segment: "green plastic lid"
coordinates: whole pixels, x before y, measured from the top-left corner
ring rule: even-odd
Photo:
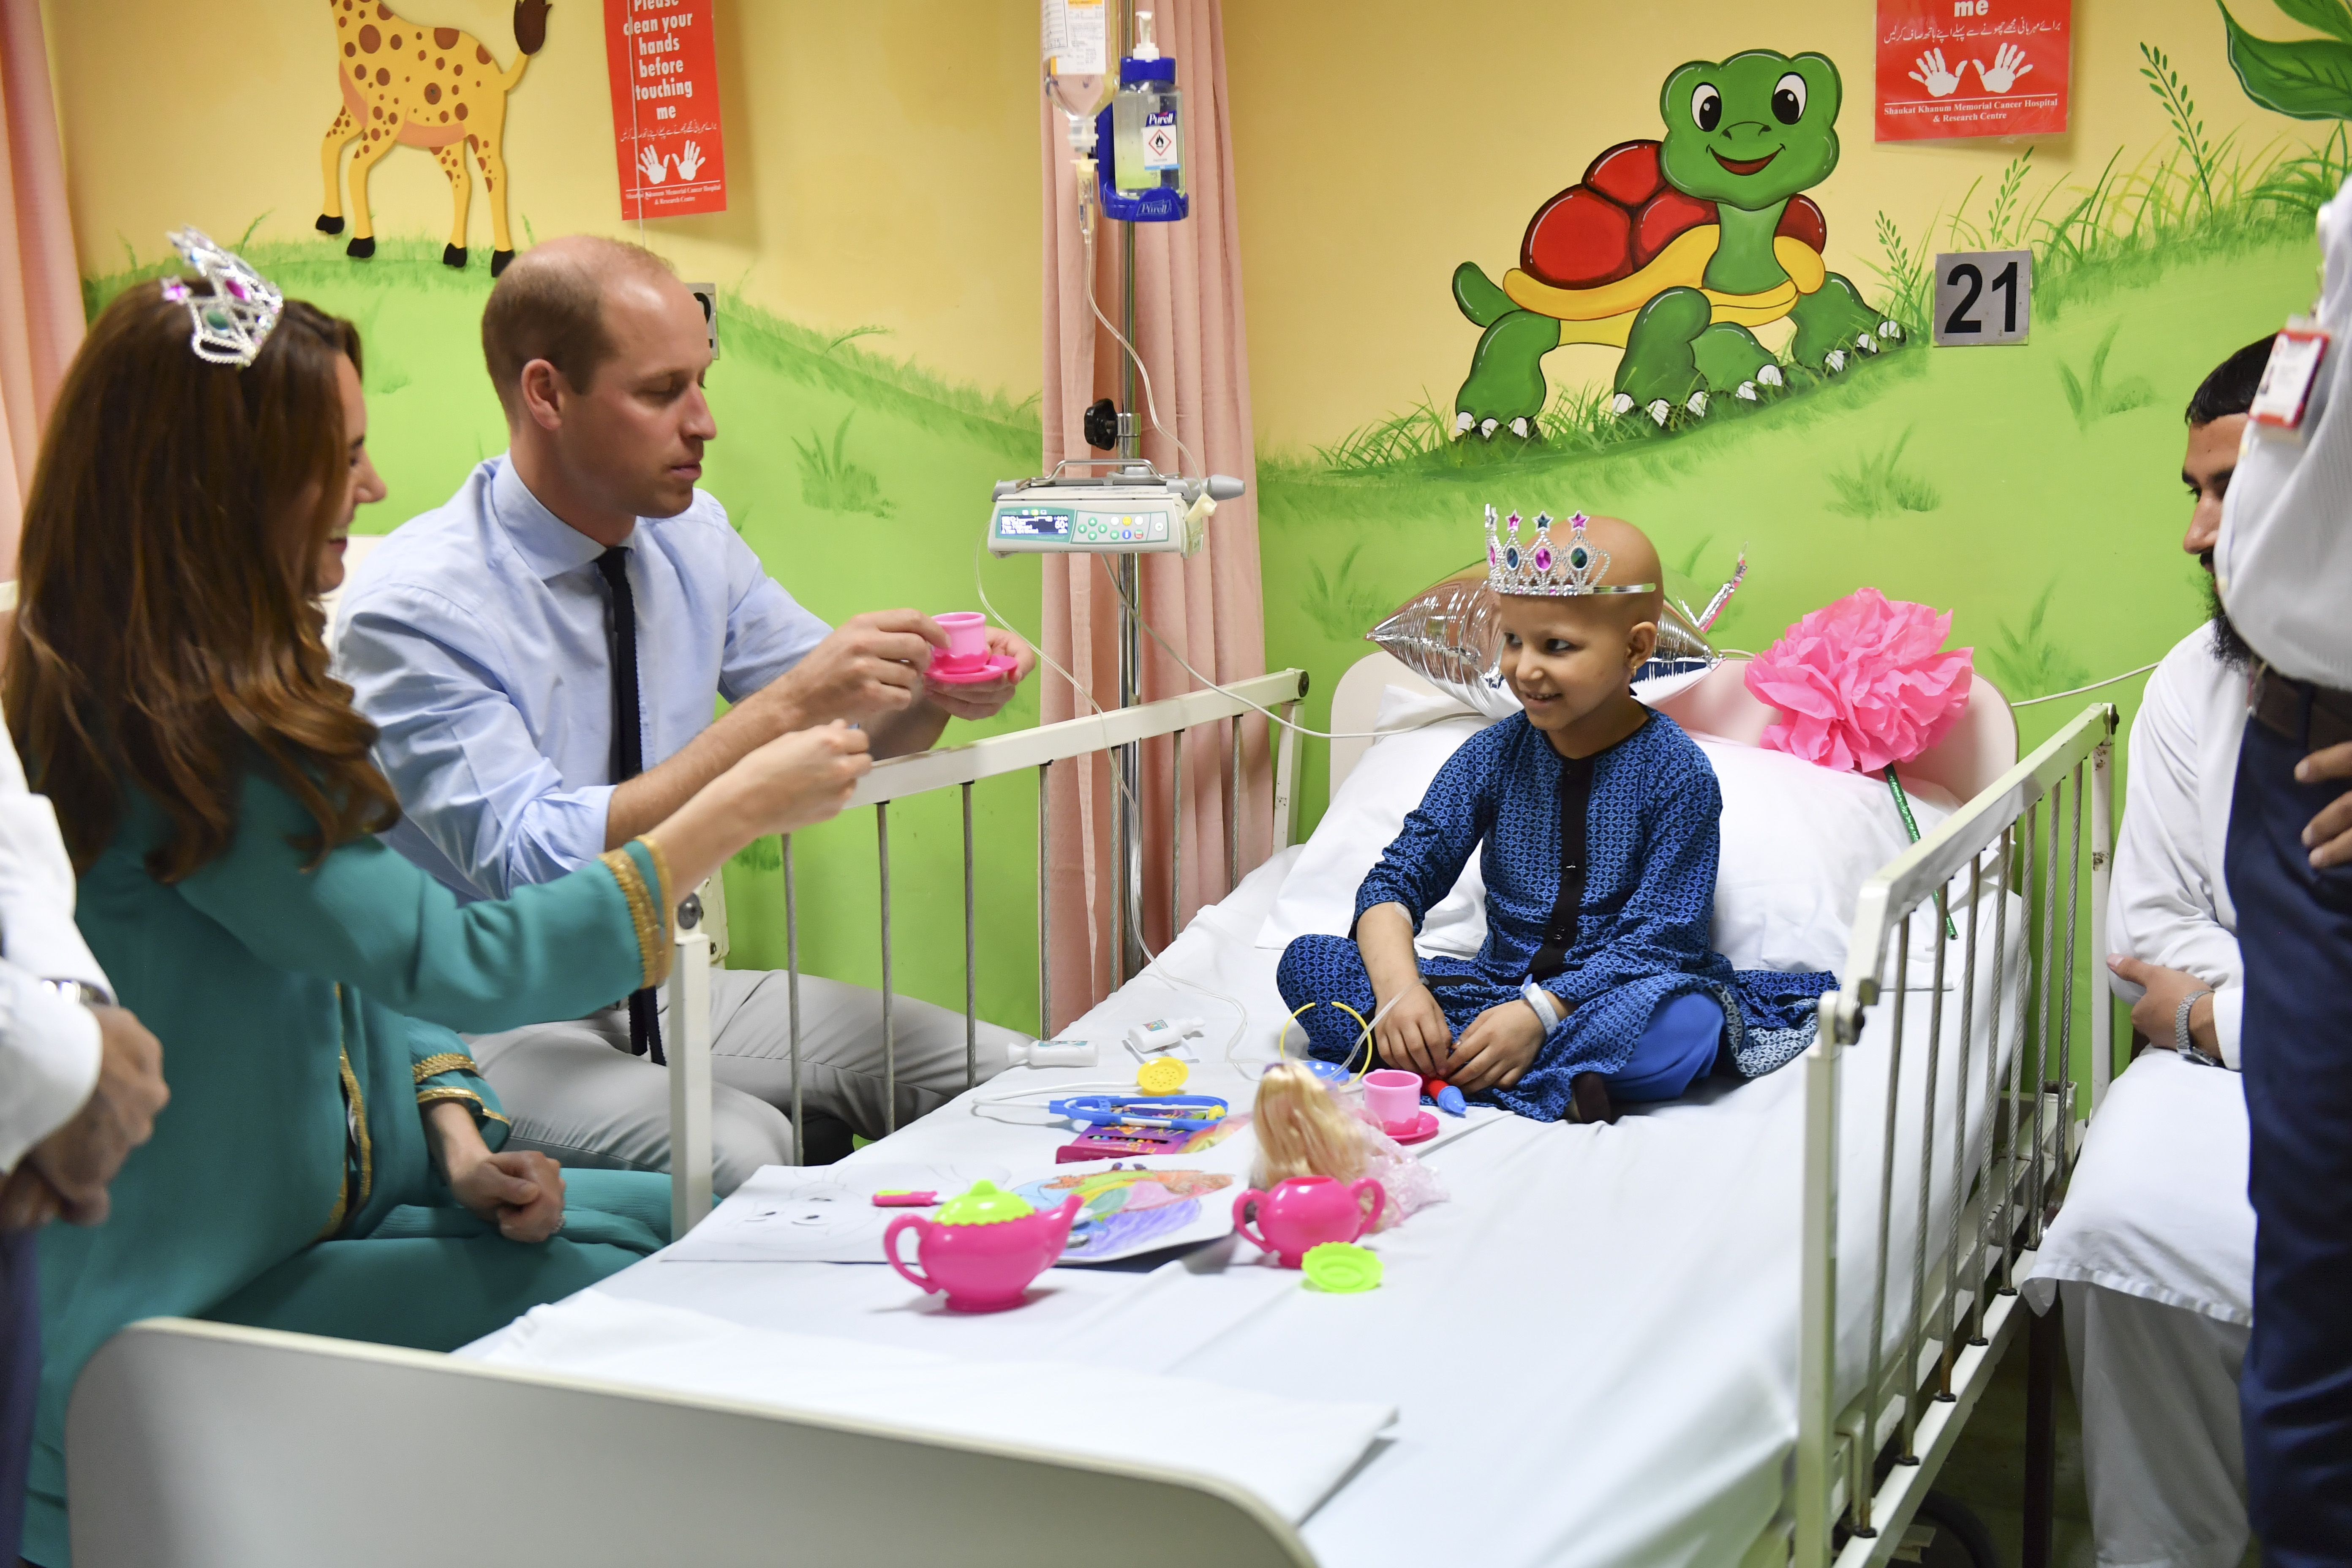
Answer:
[[[1318,1245],[1307,1251],[1301,1263],[1309,1285],[1330,1293],[1355,1293],[1375,1289],[1382,1283],[1383,1266],[1378,1255],[1358,1245],[1333,1242]]]
[[[996,1223],[1029,1217],[1035,1213],[1034,1207],[1016,1194],[997,1188],[992,1182],[980,1181],[965,1193],[941,1205],[936,1215],[937,1223],[950,1225],[973,1225]]]

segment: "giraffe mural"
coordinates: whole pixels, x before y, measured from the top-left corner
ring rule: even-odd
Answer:
[[[376,0],[328,0],[337,26],[338,74],[343,103],[322,142],[324,209],[315,226],[325,235],[341,234],[344,225],[337,172],[344,145],[359,141],[349,172],[353,223],[347,255],[363,260],[375,251],[367,189],[370,170],[397,144],[431,150],[450,183],[455,216],[443,262],[459,269],[467,265],[467,226],[471,191],[465,158],[470,151],[481,171],[495,237],[490,273],[497,277],[513,258],[502,136],[508,96],[544,42],[549,0],[515,0],[512,26],[520,54],[511,68],[501,72],[488,48],[460,28],[423,26],[404,20]]]

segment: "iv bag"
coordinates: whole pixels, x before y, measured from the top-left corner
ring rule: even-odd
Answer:
[[[1108,0],[1041,0],[1041,45],[1046,89],[1066,114],[1077,119],[1091,116],[1102,104],[1109,65]]]

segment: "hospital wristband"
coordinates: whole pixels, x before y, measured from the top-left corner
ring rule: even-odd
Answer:
[[[1530,980],[1523,985],[1520,992],[1522,998],[1537,1015],[1547,1035],[1559,1024],[1564,1015],[1550,994]]]

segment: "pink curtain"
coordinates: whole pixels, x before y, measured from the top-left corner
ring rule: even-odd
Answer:
[[[1244,478],[1250,492],[1217,509],[1203,550],[1189,560],[1164,554],[1141,557],[1140,600],[1146,619],[1197,668],[1222,683],[1265,672],[1253,433],[1222,18],[1219,0],[1159,0],[1153,9],[1159,47],[1175,60],[1183,98],[1190,216],[1182,222],[1136,225],[1137,346],[1150,373],[1160,416],[1209,470]],[[1066,116],[1048,100],[1040,117],[1044,182],[1044,462],[1092,456],[1080,429],[1083,412],[1098,396],[1118,395],[1120,350],[1089,313]],[[1056,765],[1050,779],[1049,896],[1055,930],[1053,1021],[1065,1024],[1111,990],[1110,766],[1104,758]],[[1171,940],[1171,876],[1177,877],[1177,923],[1229,891],[1225,842],[1231,725],[1221,723],[1193,731],[1183,741],[1181,850],[1171,854],[1173,742],[1147,742],[1143,754],[1144,934],[1154,951]],[[1045,651],[1070,669],[1105,709],[1118,703],[1118,597],[1098,556],[1051,554],[1043,558]],[[1265,721],[1253,717],[1242,726],[1239,867],[1244,874],[1269,852],[1271,783]],[[1119,225],[1097,220],[1095,287],[1105,316],[1119,321]],[[1142,639],[1141,695],[1146,701],[1194,689],[1194,681],[1146,635]],[[1064,680],[1046,670],[1042,692],[1045,722],[1089,711]],[[1145,453],[1166,472],[1178,471],[1181,457],[1145,418],[1139,383],[1136,411]]]
[[[5,194],[0,235],[0,419],[5,419],[5,439],[0,442],[0,581],[15,578],[22,506],[37,457],[40,434],[63,373],[81,340],[84,320],[39,0],[0,0],[0,190]]]

